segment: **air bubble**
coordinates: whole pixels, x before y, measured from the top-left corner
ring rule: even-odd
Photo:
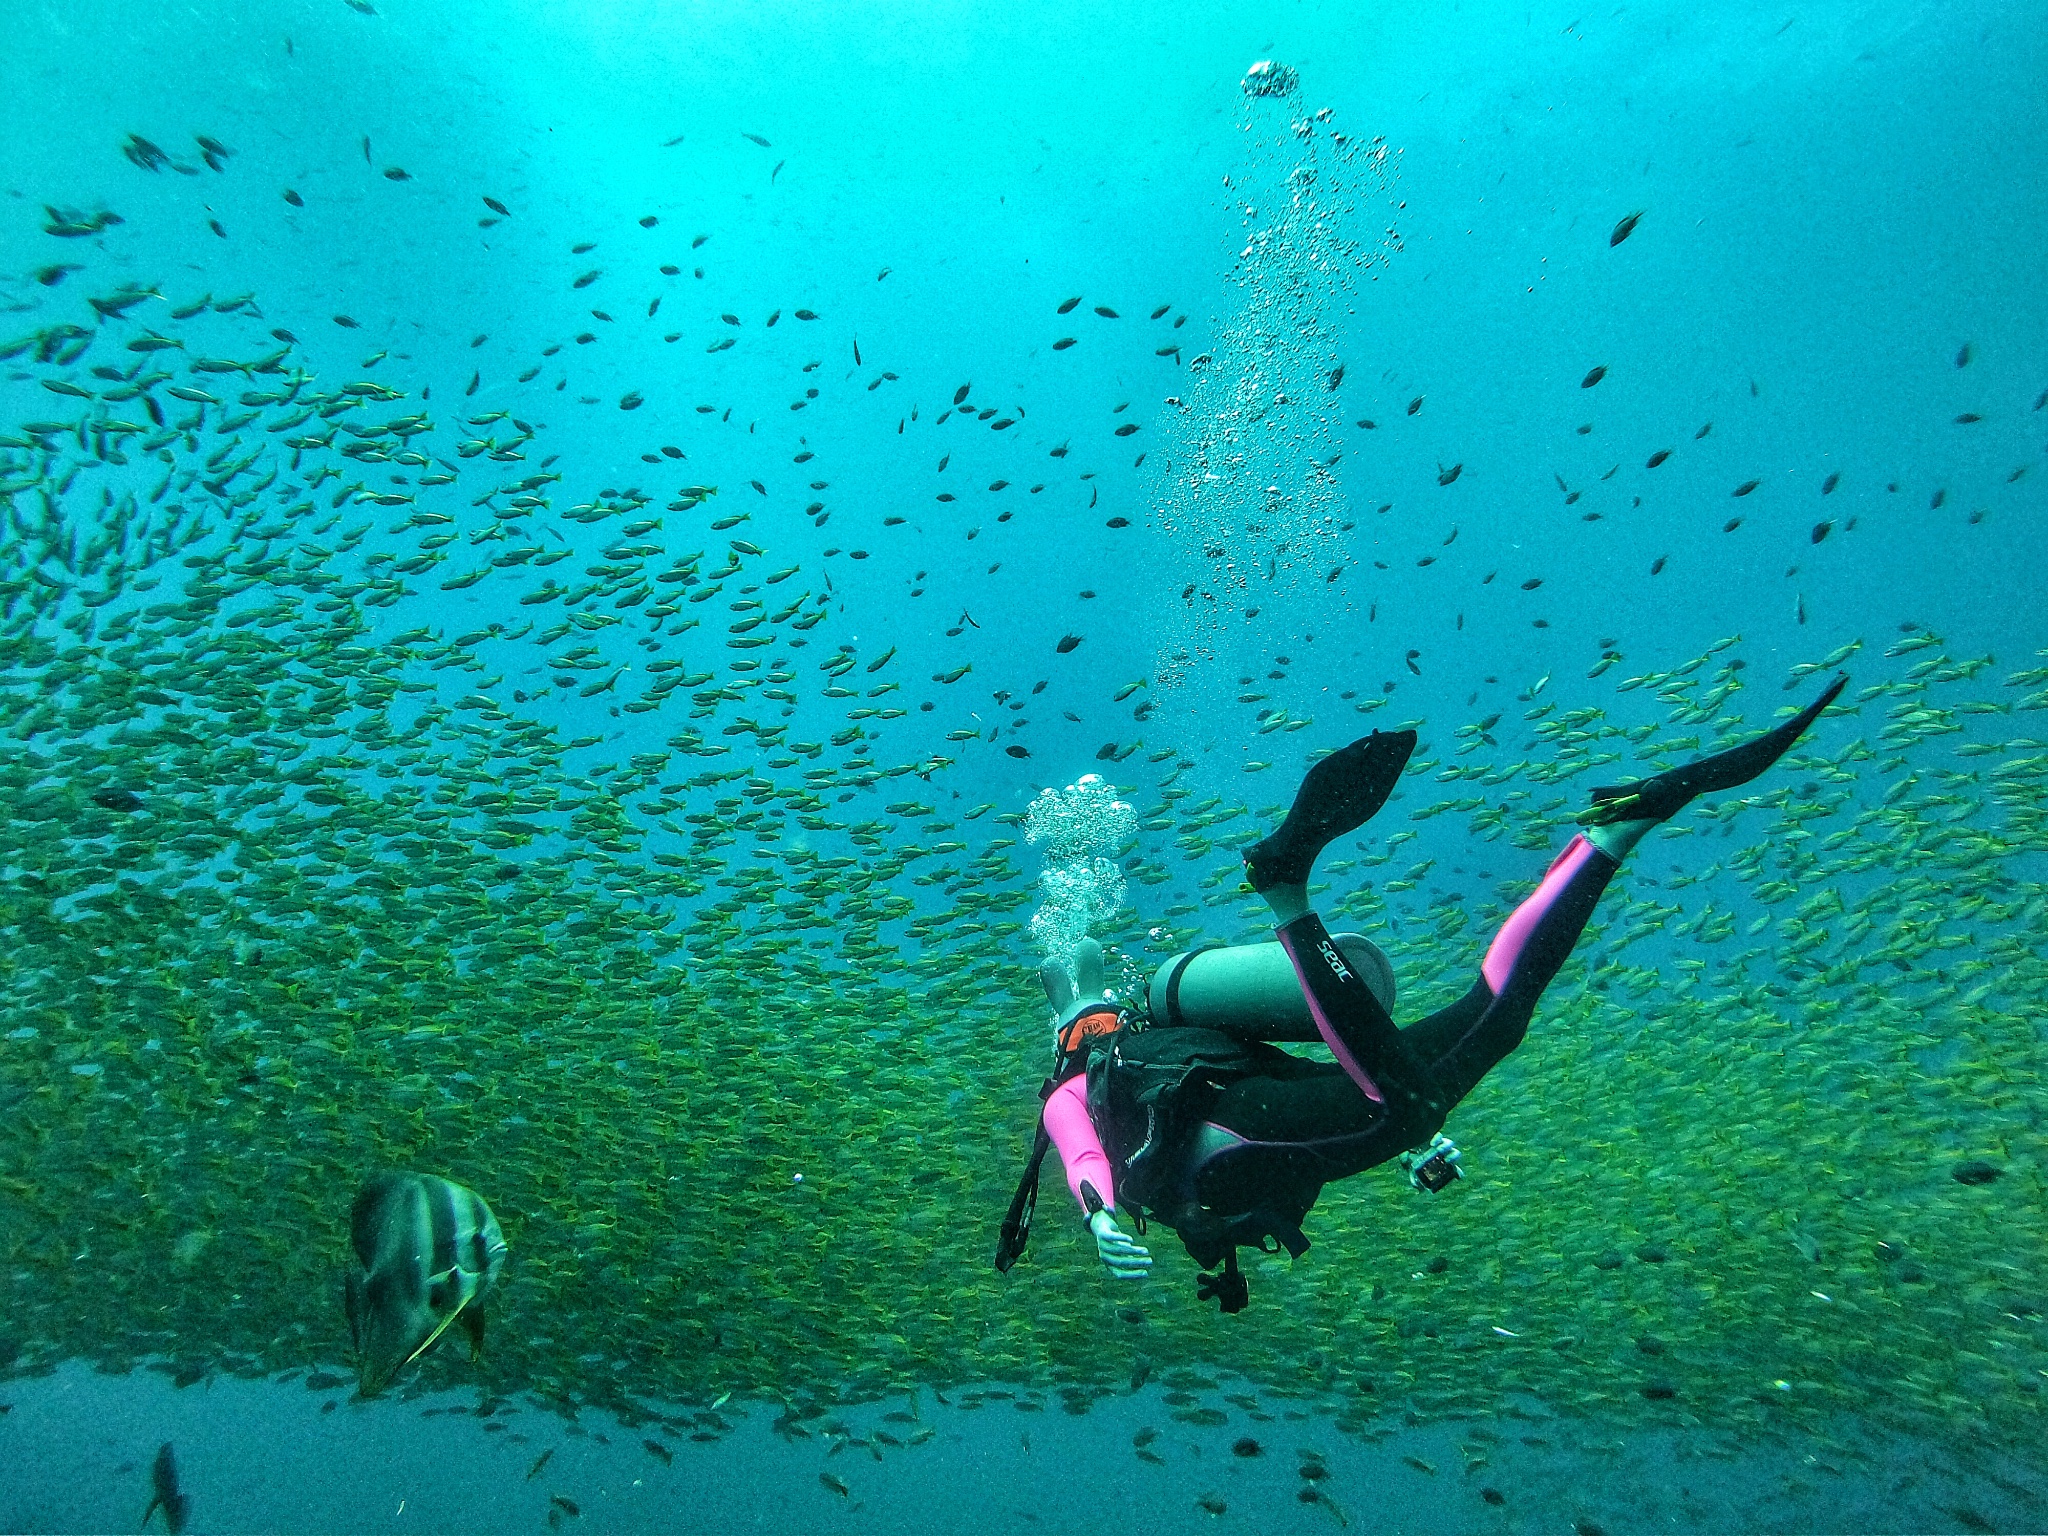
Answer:
[[[1136,814],[1099,775],[1089,774],[1063,789],[1044,789],[1027,810],[1024,826],[1027,842],[1043,846],[1044,867],[1039,878],[1041,902],[1030,921],[1030,931],[1047,960],[1070,968],[1074,951],[1095,925],[1113,917],[1122,905],[1128,882],[1113,856],[1136,831]]]

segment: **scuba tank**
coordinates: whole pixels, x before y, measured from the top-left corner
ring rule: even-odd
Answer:
[[[1249,945],[1204,947],[1173,956],[1156,971],[1146,996],[1150,1020],[1154,1027],[1193,1027],[1220,1031],[1244,1040],[1314,1042],[1320,1039],[1291,961],[1278,940]],[[1361,934],[1342,932],[1331,937],[1391,1017],[1396,993],[1393,969],[1383,950]]]

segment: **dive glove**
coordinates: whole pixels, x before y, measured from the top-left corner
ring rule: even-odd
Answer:
[[[1094,1211],[1088,1219],[1089,1229],[1095,1238],[1099,1257],[1116,1279],[1143,1279],[1147,1277],[1152,1261],[1147,1250],[1119,1228],[1112,1213],[1105,1208]]]

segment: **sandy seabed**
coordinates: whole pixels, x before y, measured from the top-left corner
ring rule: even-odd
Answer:
[[[1197,1427],[1175,1420],[1158,1387],[1099,1401],[1082,1416],[1030,1395],[966,1407],[959,1392],[876,1403],[835,1415],[851,1436],[778,1434],[776,1404],[725,1405],[731,1432],[704,1442],[586,1410],[575,1420],[513,1398],[480,1419],[474,1390],[354,1402],[349,1388],[213,1377],[181,1389],[155,1370],[113,1377],[76,1361],[46,1376],[0,1383],[0,1531],[133,1532],[149,1501],[156,1448],[174,1444],[192,1532],[559,1531],[825,1532],[838,1529],[925,1533],[1261,1532],[1490,1533],[2041,1531],[2048,1528],[2048,1453],[1937,1445],[1847,1424],[1833,1437],[1788,1436],[1756,1445],[1697,1430],[1614,1431],[1528,1406],[1496,1419],[1408,1427],[1394,1420],[1363,1439],[1310,1414],[1252,1414],[1217,1403],[1227,1422]]]

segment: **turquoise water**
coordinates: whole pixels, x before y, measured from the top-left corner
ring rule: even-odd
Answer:
[[[1816,1456],[1917,1529],[2036,1527],[2044,1330],[2041,1100],[2048,646],[2032,574],[2043,568],[2048,318],[2039,283],[2048,77],[2040,6],[1288,8],[436,8],[327,2],[232,13],[17,6],[0,70],[16,122],[0,172],[0,777],[0,984],[0,1438],[22,1424],[0,1525],[79,1528],[22,1448],[105,1419],[100,1382],[134,1384],[133,1433],[80,1471],[141,1504],[182,1395],[248,1389],[207,1442],[246,1467],[307,1402],[257,1384],[353,1376],[340,1292],[354,1191],[387,1167],[443,1174],[486,1197],[510,1247],[480,1358],[444,1345],[358,1417],[368,1460],[422,1391],[684,1425],[710,1479],[854,1440],[970,1508],[997,1452],[940,1410],[992,1388],[1116,1423],[1092,1480],[1137,1466],[1176,1520],[1246,1518],[1189,1457],[1135,1463],[1125,1415],[1161,1420],[1217,1458],[1270,1421],[1305,1424],[1340,1496],[1288,1516],[1355,1519],[1388,1434],[1506,1438],[1517,1413],[1556,1421],[1518,1487],[1436,1476],[1395,1522],[1630,1529],[1630,1507],[1705,1529],[1752,1524],[1771,1475],[1692,1505],[1661,1457]],[[1029,1138],[1048,1031],[1036,970],[1091,926],[1125,990],[1190,943],[1266,936],[1238,851],[1275,824],[1309,760],[1371,728],[1414,725],[1422,745],[1390,808],[1320,864],[1317,904],[1393,956],[1407,1020],[1462,993],[1491,931],[1541,874],[1588,795],[1766,726],[1842,669],[1850,691],[1770,778],[1689,812],[1636,851],[1519,1049],[1452,1117],[1471,1178],[1432,1201],[1384,1169],[1325,1192],[1305,1260],[1254,1263],[1252,1311],[1217,1318],[1168,1233],[1143,1286],[1114,1286],[1052,1194],[1024,1264],[997,1278],[987,1256]],[[1081,900],[1024,822],[1035,796],[1096,773],[1123,804]],[[1565,1497],[1623,1443],[1655,1470],[1599,1507]],[[1945,1465],[1969,1445],[2006,1480],[1959,1490],[1867,1469]],[[230,1511],[187,1452],[194,1525],[292,1523],[290,1509]],[[1297,72],[1291,95],[1247,92],[1262,60]],[[308,1493],[307,1523],[367,1519]]]

